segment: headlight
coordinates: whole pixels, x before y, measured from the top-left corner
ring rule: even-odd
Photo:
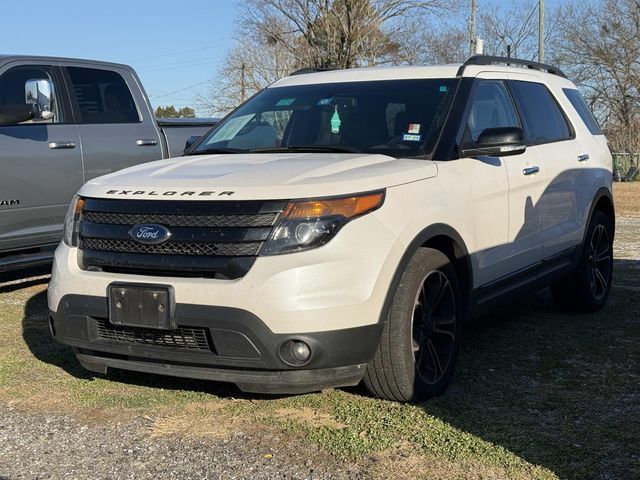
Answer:
[[[384,203],[384,192],[377,192],[351,196],[325,199],[291,201],[286,207],[270,238],[262,251],[262,255],[274,255],[301,251],[316,248],[330,241],[343,226],[353,219],[378,209]]]
[[[74,247],[78,246],[78,231],[80,215],[84,206],[84,200],[76,195],[72,200],[66,215],[64,223],[63,236],[63,241],[67,246]]]

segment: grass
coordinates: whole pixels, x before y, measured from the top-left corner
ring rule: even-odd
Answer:
[[[615,285],[607,309],[594,315],[572,315],[555,310],[545,290],[468,328],[455,377],[445,396],[420,405],[403,405],[370,398],[355,388],[290,397],[274,398],[243,395],[234,388],[218,384],[123,372],[110,373],[107,377],[95,376],[79,367],[70,349],[50,341],[47,324],[45,284],[0,288],[0,402],[28,410],[58,411],[105,421],[120,421],[143,415],[152,425],[148,435],[218,437],[242,428],[260,434],[271,429],[289,432],[291,437],[359,465],[367,475],[379,478],[482,478],[487,479],[636,478],[640,467],[640,334],[640,258],[628,256],[615,262]],[[640,185],[618,184],[615,189],[618,214],[640,218]],[[619,238],[639,244],[637,232],[622,232]]]
[[[40,410],[57,410],[109,420],[144,415],[153,419],[155,434],[220,434],[220,427],[203,428],[202,424],[242,427],[283,429],[318,445],[335,456],[360,463],[371,473],[383,476],[397,468],[413,464],[412,475],[439,478],[605,478],[633,478],[639,461],[640,397],[637,386],[640,379],[640,320],[633,288],[640,272],[639,262],[625,261],[616,263],[617,284],[606,311],[588,317],[558,313],[544,292],[471,327],[463,346],[458,371],[445,396],[421,405],[404,405],[373,399],[354,391],[329,390],[322,393],[280,398],[244,397],[233,388],[215,384],[120,372],[103,377],[93,377],[78,366],[70,350],[50,341],[46,325],[44,285],[1,294],[0,343],[4,346],[0,359],[0,402]]]
[[[638,182],[615,182],[613,190],[616,210],[616,214],[620,216],[640,217],[640,181]]]

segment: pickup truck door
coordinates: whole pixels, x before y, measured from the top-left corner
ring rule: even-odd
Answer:
[[[85,181],[131,166],[161,159],[165,156],[159,130],[147,99],[134,72],[127,67],[117,67],[98,64],[92,64],[90,68],[85,64],[64,63],[63,70],[70,94],[71,102],[81,139]]]
[[[543,188],[544,181],[539,171],[538,155],[528,150],[523,154],[498,158],[481,157],[476,160],[492,163],[495,169],[495,175],[504,175],[505,170],[508,183],[508,191],[503,194],[501,200],[503,208],[496,209],[494,215],[501,217],[502,223],[508,232],[505,240],[496,228],[481,224],[476,225],[477,237],[485,239],[478,243],[485,246],[475,253],[477,258],[479,274],[479,286],[487,285],[507,278],[539,262],[542,258],[541,225],[541,212],[537,207]],[[465,145],[474,142],[484,129],[497,127],[521,127],[521,122],[518,116],[515,105],[506,85],[506,77],[495,71],[485,75],[481,74],[475,79],[471,94],[465,123],[460,144]]]
[[[0,176],[0,250],[16,250],[32,247],[54,244],[60,241],[64,217],[71,199],[83,182],[81,151],[79,134],[73,122],[58,68],[54,65],[30,61],[29,63],[13,62],[0,67],[0,107],[13,106],[26,107],[25,82],[36,79],[49,80],[53,85],[51,107],[54,117],[46,120],[39,115],[31,120],[0,125],[0,165],[2,169]]]

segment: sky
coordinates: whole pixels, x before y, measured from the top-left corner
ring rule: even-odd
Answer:
[[[0,31],[0,53],[73,57],[125,63],[134,67],[140,77],[153,105],[195,106],[196,94],[207,92],[207,85],[213,78],[227,50],[233,43],[232,35],[234,28],[234,8],[232,0],[83,0],[0,0],[2,24]]]
[[[233,0],[28,0],[0,0],[2,24],[0,31],[0,53],[60,56],[103,60],[129,64],[136,69],[154,106],[167,105],[196,107],[197,95],[206,93],[227,51],[233,44],[235,9]],[[546,0],[548,8],[560,4],[563,0]],[[482,0],[477,3],[482,8]],[[517,0],[504,0],[511,3]]]

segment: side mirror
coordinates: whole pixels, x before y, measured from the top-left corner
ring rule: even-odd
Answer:
[[[18,124],[30,120],[35,116],[31,105],[6,105],[4,106],[0,106],[0,125],[9,125]]]
[[[185,145],[183,152],[184,153],[194,145],[201,137],[196,135],[195,136],[191,136],[186,140]]]
[[[48,120],[54,117],[53,105],[54,91],[53,83],[47,79],[31,79],[26,81],[25,86],[25,103],[28,105],[36,105],[37,118],[41,119]]]
[[[523,139],[522,129],[515,127],[500,127],[496,128],[490,128],[483,130],[474,144],[463,148],[461,153],[465,157],[490,156],[493,157],[499,157],[516,155],[524,153],[526,149]]]

